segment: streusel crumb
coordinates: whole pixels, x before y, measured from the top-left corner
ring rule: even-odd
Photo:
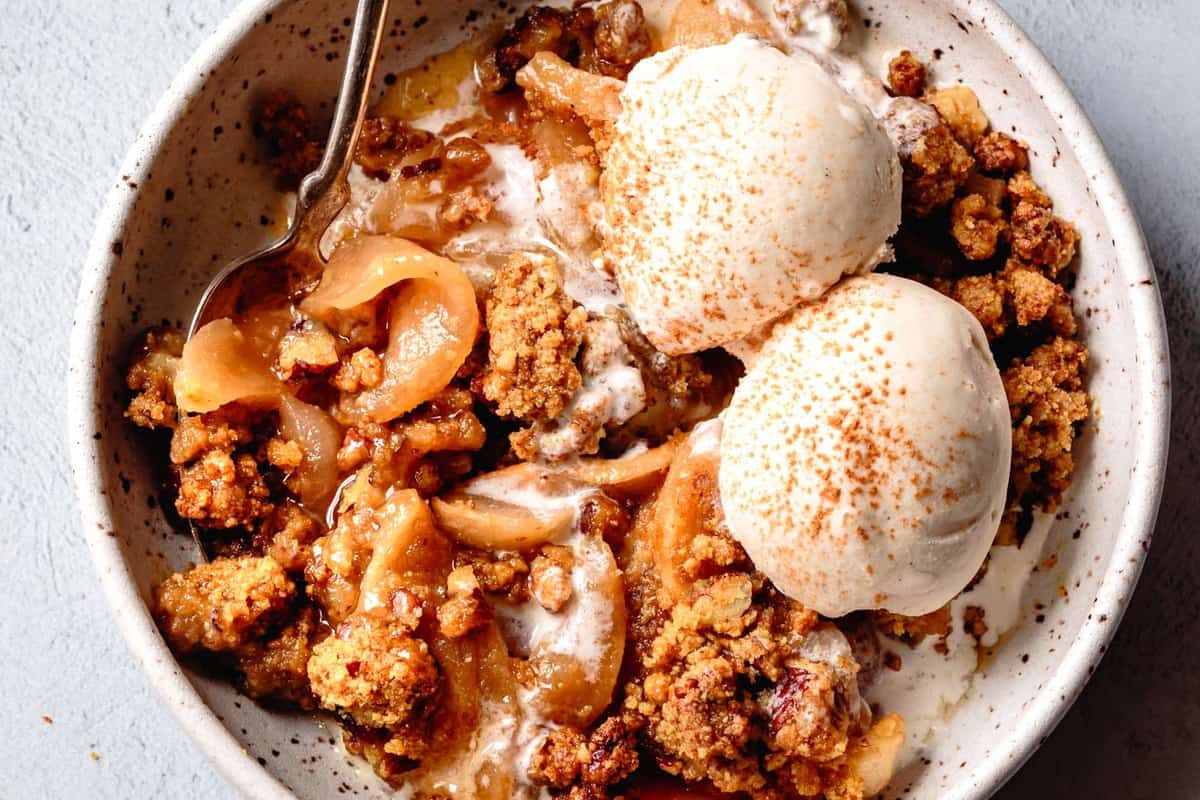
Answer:
[[[125,416],[138,426],[147,428],[174,427],[178,416],[173,388],[174,377],[183,345],[183,335],[169,329],[151,329],[144,334],[137,347],[135,359],[126,376],[126,385],[134,394],[125,412]]]
[[[1027,171],[1019,171],[1008,180],[1007,190],[1011,205],[1015,208],[1018,204],[1028,204],[1043,208],[1049,208],[1053,205],[1050,197],[1040,188]]]
[[[179,469],[179,490],[175,506],[181,516],[207,528],[228,529],[251,526],[273,510],[270,494],[254,458],[248,454],[235,455],[223,450],[212,450],[205,453],[202,459]]]
[[[575,728],[563,727],[551,731],[540,746],[531,757],[528,772],[530,779],[536,784],[562,789],[569,787],[578,779],[582,765],[588,759],[587,738]]]
[[[919,137],[909,153],[900,153],[904,174],[904,202],[907,209],[919,217],[948,204],[953,198],[959,187],[964,184],[974,167],[974,159],[955,137],[948,124],[942,123],[931,128]]]
[[[1003,210],[998,206],[991,203],[981,194],[970,194],[955,200],[951,209],[951,232],[964,256],[973,261],[985,261],[995,256],[998,244],[1007,231],[1008,227]]]
[[[447,593],[450,597],[437,609],[437,618],[441,632],[448,638],[459,638],[490,623],[493,618],[492,610],[484,596],[479,582],[470,566],[462,566],[453,570],[447,578]]]
[[[975,145],[974,155],[981,170],[990,174],[1007,175],[1028,169],[1029,164],[1027,147],[1003,132],[992,131],[981,138]]]
[[[296,324],[284,334],[279,344],[279,351],[276,361],[276,368],[285,381],[307,373],[320,372],[338,363],[339,358],[334,337],[325,325],[315,320],[303,320]]]
[[[280,437],[273,437],[266,444],[266,460],[273,466],[285,471],[294,470],[302,464],[304,459],[304,453],[299,443],[293,440],[287,440]]]
[[[531,564],[529,579],[531,595],[542,607],[552,612],[558,612],[565,606],[572,594],[571,575],[573,567],[573,555],[569,548],[558,546],[545,546]]]
[[[303,608],[296,619],[272,637],[248,642],[236,652],[236,667],[241,676],[240,685],[247,694],[256,700],[309,710],[316,708],[316,699],[311,692],[307,672],[307,665],[313,645],[324,637],[317,610],[311,606]]]
[[[436,694],[439,677],[438,667],[425,642],[414,637],[406,620],[395,617],[376,617],[366,613],[358,613],[339,624],[334,634],[315,646],[307,669],[312,688],[322,707],[347,715],[360,724],[373,727],[389,727],[411,722],[420,716],[425,704]]]
[[[918,97],[924,92],[926,79],[926,67],[908,50],[903,50],[889,62],[887,83],[896,96]]]
[[[504,554],[496,555],[484,551],[463,549],[456,553],[455,562],[458,566],[468,565],[473,571],[483,591],[503,596],[508,602],[519,603],[529,598],[527,577],[530,572],[530,567],[526,559],[518,554]]]
[[[1069,486],[1074,467],[1072,448],[1077,425],[1087,419],[1089,412],[1084,383],[1088,352],[1079,341],[1057,337],[1035,349],[1028,357],[1018,360],[1002,374],[1014,421],[1012,474],[1011,479],[1014,494],[1019,497],[1028,497],[1049,512],[1058,506],[1063,491]]]
[[[252,414],[236,406],[228,406],[217,411],[182,418],[174,430],[171,441],[169,457],[172,464],[183,465],[196,460],[209,451],[230,451],[249,444],[254,440],[253,424],[255,420]]]
[[[154,614],[167,639],[176,650],[186,653],[201,649],[213,651],[231,651],[261,635],[285,614],[295,595],[295,586],[278,563],[269,558],[243,557],[235,559],[220,558],[187,571],[169,576],[154,592]]]
[[[1012,248],[1015,255],[1032,264],[1044,265],[1052,275],[1056,274],[1073,260],[1080,236],[1072,224],[1055,215],[1049,208],[1026,202],[1019,202],[1013,209],[1011,217]]]
[[[312,555],[310,546],[321,535],[322,527],[312,515],[294,503],[289,501],[279,506],[264,519],[254,535],[255,548],[277,562],[290,574],[302,574]]]
[[[371,348],[360,348],[353,353],[350,358],[342,362],[331,380],[333,386],[345,393],[353,393],[378,386],[383,381],[384,369],[382,360]]]
[[[931,613],[915,617],[905,616],[879,610],[872,615],[877,629],[883,634],[909,642],[918,643],[928,636],[939,638],[947,636],[950,632],[951,614],[949,604]]]
[[[557,264],[547,257],[528,254],[514,254],[497,274],[495,283],[486,301],[485,316],[489,335],[487,363],[479,381],[481,392],[500,415],[532,421],[553,419],[558,416],[581,385],[581,376],[574,362],[583,338],[586,310],[574,303],[563,291]]]

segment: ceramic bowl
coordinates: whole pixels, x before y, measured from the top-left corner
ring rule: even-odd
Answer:
[[[219,265],[262,244],[278,228],[281,212],[268,170],[258,161],[250,114],[257,93],[282,85],[325,114],[335,93],[352,5],[349,0],[251,0],[239,7],[185,67],[138,136],[102,211],[83,274],[72,337],[69,430],[74,475],[86,531],[106,593],[131,648],[165,701],[226,777],[248,797],[273,798],[387,794],[369,772],[357,771],[335,745],[338,730],[309,718],[265,712],[227,686],[182,670],[160,638],[145,605],[153,584],[195,558],[190,539],[171,530],[161,513],[151,469],[122,413],[122,365],[133,337],[146,325],[186,320],[202,287]],[[1023,603],[1028,617],[982,672],[919,768],[900,774],[886,796],[967,800],[991,795],[1045,739],[1091,675],[1128,603],[1151,538],[1164,470],[1168,419],[1168,358],[1160,301],[1140,229],[1095,131],[1054,70],[1001,10],[980,0],[875,0],[859,33],[871,66],[904,45],[930,62],[937,84],[963,80],[977,91],[995,126],[1030,142],[1035,175],[1056,200],[1056,209],[1082,231],[1080,275],[1074,294],[1092,356],[1090,382],[1098,422],[1079,440],[1077,480],[1045,546],[1058,560],[1054,569],[1038,572]],[[513,11],[503,4],[396,0],[379,76],[412,65]]]

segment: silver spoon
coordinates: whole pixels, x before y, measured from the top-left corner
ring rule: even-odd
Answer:
[[[189,340],[203,324],[232,312],[237,300],[236,283],[246,280],[250,273],[281,272],[287,264],[321,265],[319,242],[325,231],[350,198],[347,176],[368,104],[374,69],[386,25],[389,0],[358,0],[351,40],[345,56],[346,64],[325,151],[319,166],[300,183],[293,220],[283,237],[264,248],[228,264],[210,282],[201,297],[187,333]]]
[[[325,151],[318,167],[300,182],[293,221],[284,236],[266,247],[228,264],[210,282],[201,297],[187,333],[189,339],[208,321],[232,314],[238,302],[238,284],[258,276],[277,275],[301,262],[311,267],[322,263],[318,245],[322,235],[350,199],[347,177],[368,104],[374,69],[386,25],[389,0],[358,0],[351,39],[345,56],[346,64]],[[191,524],[191,532],[204,561],[209,561],[209,553],[197,527]]]

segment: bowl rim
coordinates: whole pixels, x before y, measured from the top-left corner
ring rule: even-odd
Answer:
[[[1144,423],[1135,445],[1135,463],[1153,466],[1133,471],[1128,500],[1093,608],[1057,668],[1025,711],[1017,728],[987,759],[963,775],[942,797],[946,800],[981,800],[994,794],[1038,748],[1077,698],[1105,651],[1127,607],[1149,549],[1165,477],[1170,418],[1170,373],[1165,321],[1155,275],[1140,225],[1094,126],[1055,69],[1007,13],[991,0],[946,0],[966,19],[987,19],[982,28],[1041,94],[1043,103],[1056,118],[1068,146],[1083,165],[1118,256],[1119,269],[1128,280],[1135,341],[1151,358],[1138,358],[1136,396]],[[98,330],[104,310],[104,296],[115,258],[110,244],[121,238],[141,189],[131,189],[128,180],[141,186],[163,143],[229,50],[272,11],[290,0],[242,0],[186,62],[137,134],[104,201],[83,266],[70,338],[66,431],[71,470],[85,535],[108,604],[136,661],[179,723],[228,781],[247,797],[294,800],[295,795],[242,748],[202,699],[165,644],[133,582],[120,545],[110,533],[113,523],[99,473],[104,447],[97,414]]]

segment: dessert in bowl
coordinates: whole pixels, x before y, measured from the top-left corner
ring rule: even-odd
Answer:
[[[1157,483],[1096,469],[1096,444],[1162,408],[1102,367],[1130,357],[1094,319],[1124,312],[1154,346],[1153,283],[1107,299],[1112,275],[1140,274],[1136,251],[1110,263],[1116,230],[1082,173],[1057,181],[1052,128],[1013,118],[1007,134],[983,109],[1029,87],[990,61],[982,101],[961,83],[963,41],[922,38],[881,9],[870,27],[838,4],[616,3],[487,15],[457,9],[398,20],[393,40],[405,42],[359,147],[352,202],[326,234],[327,265],[245,293],[234,313],[203,328],[185,345],[170,328],[219,254],[207,251],[286,218],[288,185],[313,162],[320,90],[258,64],[233,100],[230,122],[209,126],[199,105],[175,122],[159,154],[204,129],[215,150],[157,163],[135,182],[172,198],[153,229],[129,227],[104,245],[137,275],[133,315],[84,351],[105,354],[107,457],[154,510],[142,552],[120,551],[160,628],[221,716],[301,796],[373,784],[329,745],[333,738],[399,791],[460,796],[660,794],[683,791],[843,797],[988,791],[1064,706],[1079,677],[1057,673],[1063,631],[1078,630],[1094,656],[1137,567],[1113,562],[1148,525]],[[243,40],[294,36],[319,52],[341,39],[317,8],[284,5],[263,16]],[[197,528],[214,560],[204,566],[159,515],[160,509]],[[255,709],[212,678],[228,678],[263,705],[324,712],[316,718]],[[1094,431],[1089,392],[1132,415]],[[116,497],[112,531],[130,543],[133,503]],[[1025,703],[1033,720],[990,719],[1001,696]],[[929,11],[950,28],[983,38],[983,19],[953,17]],[[153,270],[169,250],[189,265],[188,281]],[[1138,502],[1108,506],[1098,484],[1116,480]],[[182,205],[183,185],[221,200],[210,210]],[[997,755],[975,734],[1001,724]],[[231,154],[259,184],[232,176]],[[1158,429],[1137,450],[1153,459]]]

